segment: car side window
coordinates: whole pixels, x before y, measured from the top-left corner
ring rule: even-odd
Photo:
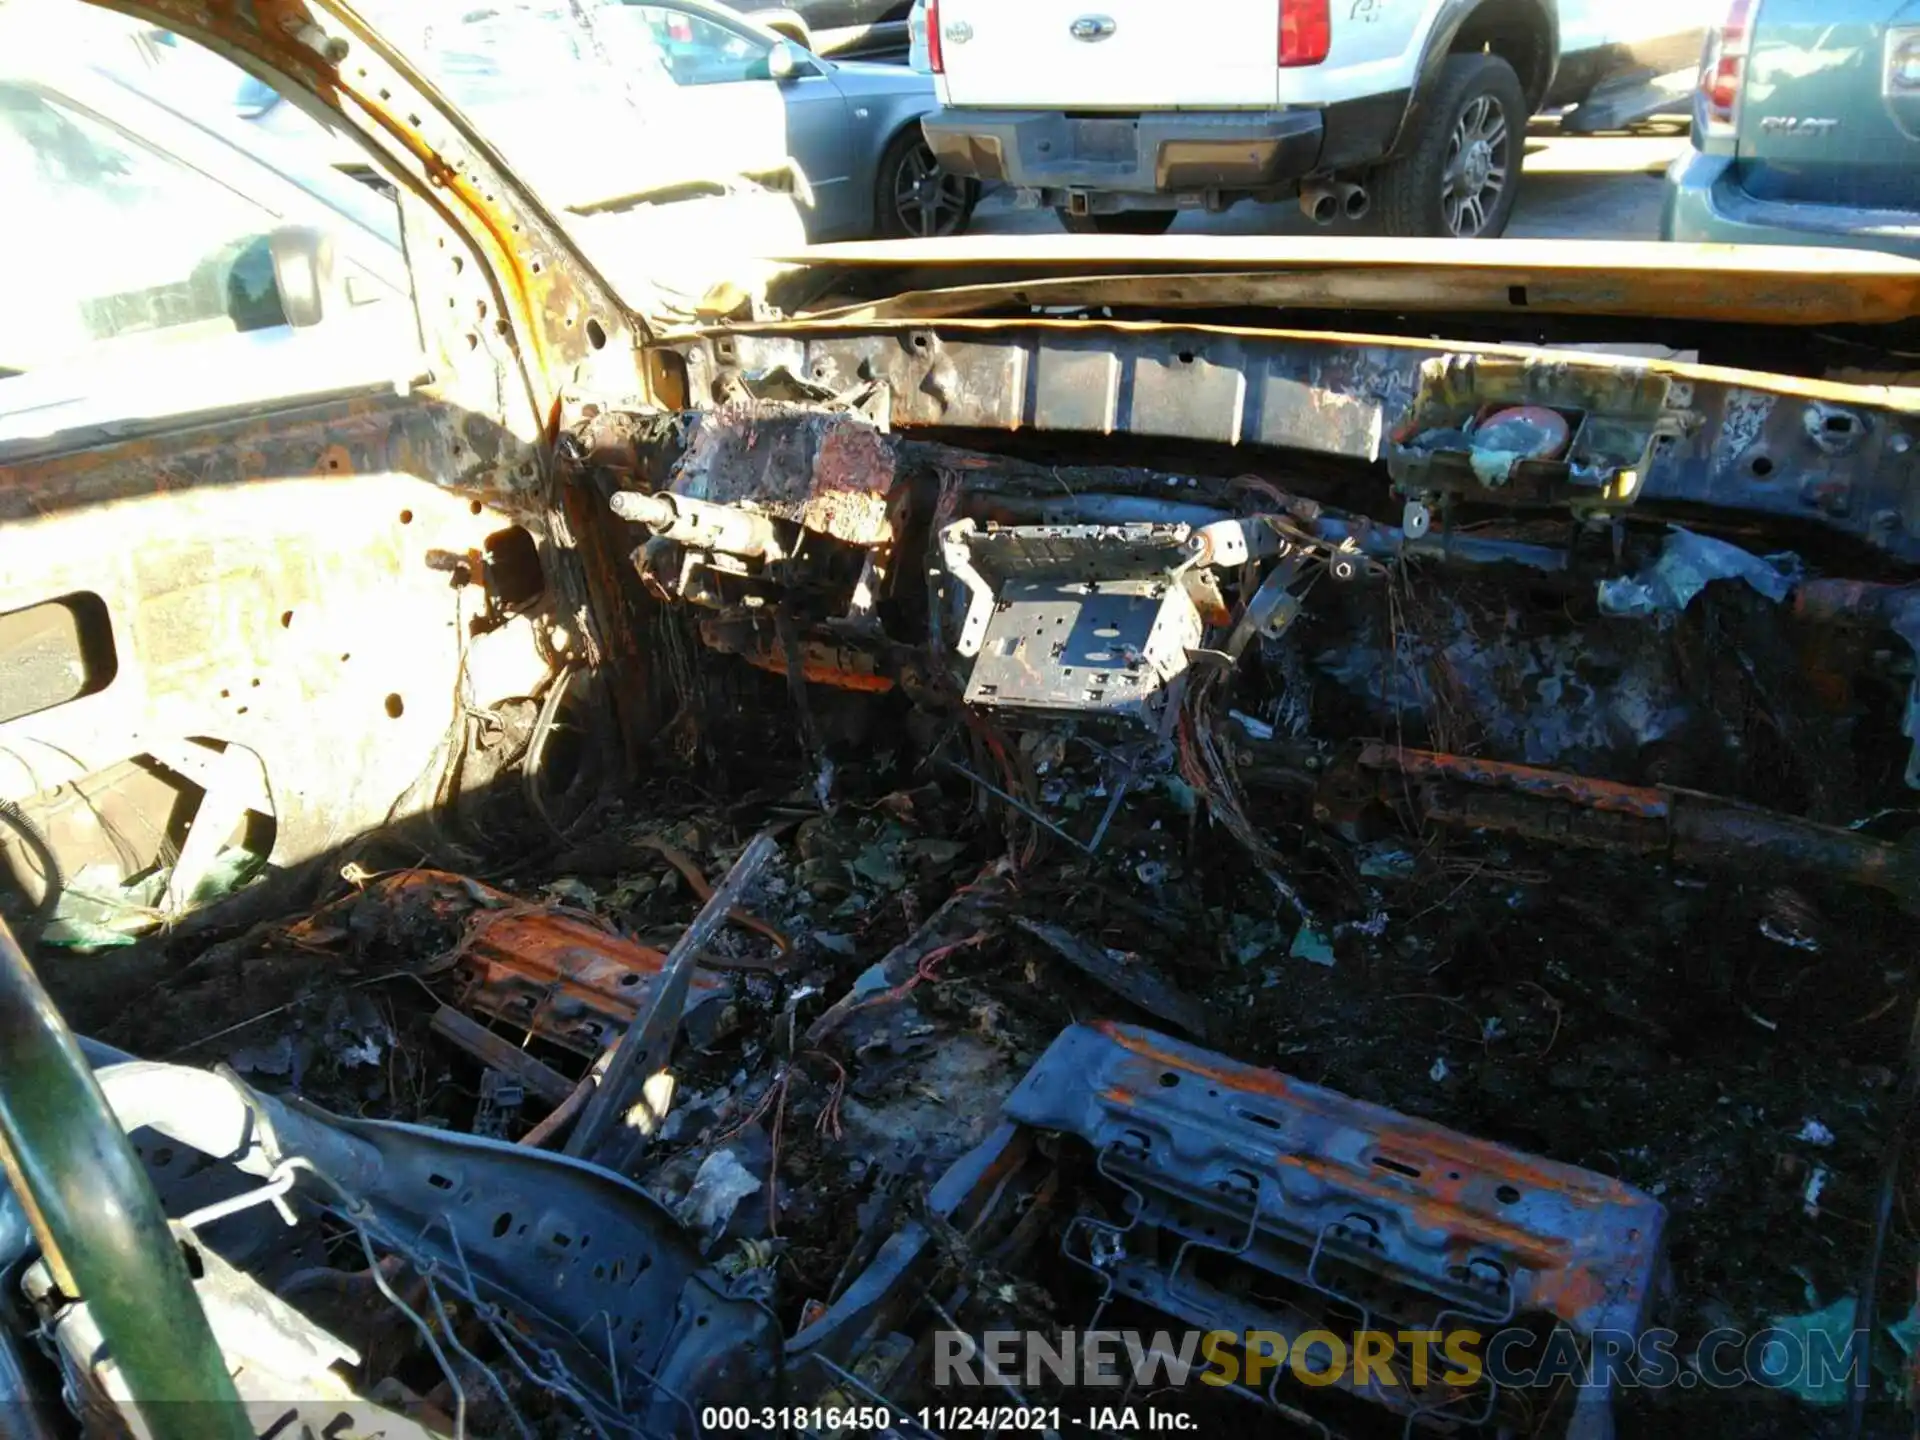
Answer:
[[[664,69],[677,86],[694,86],[771,80],[769,59],[774,42],[745,31],[738,31],[702,16],[668,6],[640,5],[623,7],[651,30]]]
[[[335,169],[330,156],[302,152],[263,132],[233,107],[230,88],[193,105],[111,47],[100,46],[72,64],[56,55],[8,55],[0,76],[0,195],[7,196],[7,223],[0,227],[0,263],[15,282],[0,288],[0,442],[11,450],[69,432],[419,378],[425,370],[393,201]]]
[[[284,324],[267,241],[276,221],[272,212],[32,88],[0,84],[0,189],[10,196],[10,224],[0,228],[0,254],[18,249],[6,273],[34,277],[34,284],[6,286],[0,305],[0,361],[9,372],[26,372],[120,337],[178,332],[177,339]]]

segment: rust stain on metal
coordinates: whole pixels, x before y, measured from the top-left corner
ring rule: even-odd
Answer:
[[[1266,1094],[1292,1103],[1293,1092],[1285,1077],[1274,1072],[1228,1062],[1217,1065],[1204,1064],[1188,1054],[1177,1054],[1160,1048],[1147,1033],[1109,1021],[1099,1021],[1092,1027],[1134,1055],[1161,1065],[1197,1074],[1209,1080],[1249,1094]]]
[[[1796,285],[1741,293],[1736,314],[1718,288],[1703,288],[1700,277],[1646,275],[1632,291],[1623,293],[1610,276],[1554,275],[1532,268],[1447,273],[1438,267],[1421,270],[1356,269],[1349,259],[1335,267],[1172,275],[1140,274],[1046,276],[905,291],[882,300],[800,312],[806,319],[844,322],[944,319],[1020,306],[1183,308],[1307,306],[1512,313],[1514,289],[1525,289],[1530,313],[1645,314],[1720,320],[1806,322],[1809,313],[1828,317],[1828,323],[1870,323],[1904,317],[1913,310],[1920,288],[1910,276],[1897,284],[1858,285],[1849,277],[1796,277]],[[901,278],[918,282],[926,272],[907,272]]]
[[[665,954],[612,932],[597,915],[561,906],[531,902],[464,876],[433,869],[412,869],[381,877],[361,892],[337,901],[288,929],[286,938],[296,945],[325,949],[350,940],[359,948],[436,955],[420,973],[456,972],[459,977],[461,1007],[484,1014],[587,1056],[595,1056],[630,1023],[657,983]],[[723,992],[724,982],[704,971],[695,975],[688,1009]]]
[[[576,473],[573,483],[561,484],[557,498],[558,513],[574,541],[581,594],[577,597],[590,622],[590,632],[600,653],[628,767],[636,771],[642,764],[646,746],[664,722],[651,685],[651,656],[646,640],[656,608],[654,600],[635,579],[618,531],[600,522],[606,503],[601,486]]]
[[[1507,360],[1538,366],[1551,362],[1587,372],[1618,371],[1630,376],[1655,376],[1702,385],[1749,387],[1762,383],[1777,397],[1817,400],[1868,411],[1920,412],[1920,397],[1911,390],[1767,372],[1764,376],[1732,367],[1496,342],[1462,346],[1458,342],[1417,335],[1206,324],[1183,320],[986,319],[966,317],[940,320],[939,335],[949,344],[1054,336],[1099,337],[1110,342],[1121,336],[1193,336],[1334,348],[1376,348],[1410,367],[1429,357],[1446,358],[1468,348],[1482,360]],[[667,329],[658,338],[670,344],[714,343],[730,336],[766,336],[817,344],[854,337],[884,337],[910,350],[909,336],[925,326],[913,321],[841,321],[808,319],[731,325],[722,330]],[[910,397],[895,391],[894,414],[910,413]]]
[[[658,979],[664,953],[608,932],[597,921],[553,909],[524,909],[483,915],[459,962],[465,984],[461,996],[463,1005],[533,1032],[586,1056],[594,1056],[631,1022]],[[696,976],[690,1007],[719,993],[723,983],[709,975]]]
[[[1529,311],[1635,314],[1766,323],[1865,323],[1905,319],[1920,305],[1920,274],[1909,261],[1857,252],[1810,252],[1782,258],[1741,255],[1737,248],[1664,243],[1504,240],[1474,247],[1473,254],[1437,258],[1430,242],[1379,239],[1172,237],[1086,237],[1038,251],[1019,240],[968,236],[958,241],[902,241],[816,246],[794,260],[863,270],[862,290],[887,297],[812,315],[844,319],[944,316],[1030,305],[1275,306],[1432,308],[1512,314],[1518,287]]]
[[[879,694],[895,689],[896,678],[880,670],[876,658],[867,651],[810,637],[801,638],[801,674],[806,681],[852,691]],[[784,677],[787,673],[787,653],[777,634],[728,619],[703,619],[700,626],[703,643],[720,652],[739,656],[750,664]]]
[[[1473,1169],[1527,1186],[1563,1193],[1583,1204],[1603,1206],[1639,1200],[1638,1193],[1620,1183],[1545,1161],[1539,1161],[1503,1147],[1422,1124],[1362,1102],[1352,1102],[1396,1124],[1380,1130],[1377,1149],[1430,1159],[1442,1169]],[[1192,1073],[1218,1085],[1251,1096],[1267,1096],[1296,1106],[1301,1098],[1285,1076],[1271,1070],[1230,1062],[1210,1066],[1197,1061],[1191,1051],[1178,1053],[1158,1047],[1145,1032],[1105,1020],[1092,1026],[1150,1065]]]
[[[1816,622],[1847,621],[1875,624],[1887,624],[1894,609],[1920,600],[1920,586],[1891,584],[1846,578],[1822,578],[1804,581],[1796,587],[1793,596],[1794,611],[1798,617]]]
[[[885,437],[869,425],[855,422],[829,426],[821,436],[813,468],[812,487],[799,521],[804,527],[856,545],[874,545],[891,538],[887,501],[895,478],[893,451]]]
[[[1401,1187],[1375,1179],[1356,1167],[1284,1151],[1275,1154],[1275,1164],[1359,1192],[1405,1215],[1414,1226],[1424,1229],[1439,1229],[1478,1244],[1497,1247],[1525,1258],[1530,1267],[1548,1271],[1564,1263],[1568,1248],[1562,1244],[1547,1242],[1533,1232],[1490,1215],[1421,1197]]]
[[[1586,809],[1657,819],[1666,819],[1670,808],[1664,791],[1524,765],[1394,747],[1376,743],[1364,747],[1358,761],[1361,768],[1394,772],[1416,780],[1457,780],[1469,784],[1511,790],[1549,800],[1566,801]]]
[[[141,495],[302,476],[341,478],[387,474],[433,482],[526,513],[532,503],[510,483],[513,471],[532,450],[507,432],[488,426],[500,463],[462,476],[458,486],[444,484],[459,469],[452,461],[455,445],[471,448],[475,418],[457,407],[416,395],[405,399],[388,395],[333,401],[284,416],[247,415],[208,423],[184,441],[177,433],[129,439],[106,451],[86,449],[20,460],[8,466],[8,484],[0,489],[0,521],[25,519],[70,508],[97,505]]]
[[[1444,1234],[1464,1264],[1477,1249],[1494,1248],[1521,1259],[1534,1273],[1526,1303],[1579,1325],[1616,1300],[1618,1246],[1650,1247],[1657,1236],[1634,1229],[1611,1234],[1610,1216],[1646,1207],[1645,1196],[1610,1178],[1547,1161],[1343,1097],[1344,1123],[1378,1122],[1361,1157],[1350,1163],[1282,1147],[1271,1154],[1274,1166],[1362,1196],[1416,1228]],[[1163,1086],[1162,1070],[1194,1075],[1224,1090],[1285,1105],[1289,1109],[1324,1110],[1326,1101],[1305,1094],[1277,1072],[1162,1048],[1146,1033],[1107,1021],[1094,1027],[1133,1054],[1126,1083],[1106,1086],[1101,1093],[1108,1102],[1132,1110]],[[1527,1227],[1520,1205],[1524,1196],[1546,1194],[1594,1215],[1594,1221],[1571,1240]],[[1366,1156],[1385,1155],[1419,1178],[1418,1185],[1398,1180],[1366,1163]],[[1517,1207],[1512,1218],[1502,1212],[1508,1204]]]
[[[803,646],[805,654],[800,667],[802,678],[809,683],[825,685],[833,688],[866,693],[885,693],[895,688],[895,683],[890,677],[842,667],[831,659],[818,655],[816,646],[809,644]],[[756,667],[783,676],[787,675],[787,664],[784,652],[775,641],[771,648],[746,654],[741,657]]]
[[[1349,819],[1371,798],[1390,805],[1409,798],[1425,821],[1520,834],[1554,843],[1667,857],[1684,864],[1724,867],[1758,866],[1794,873],[1821,874],[1884,892],[1910,910],[1920,910],[1920,855],[1862,834],[1676,787],[1640,787],[1541,768],[1373,744],[1360,751],[1356,769],[1375,772],[1379,780],[1371,796],[1336,767],[1323,787],[1316,811],[1324,819]],[[1889,603],[1887,596],[1837,588],[1821,605]]]
[[[870,423],[849,414],[827,414],[780,404],[750,404],[732,406],[701,419],[671,485],[677,494],[721,504],[751,503],[754,509],[850,544],[869,546],[884,544],[893,537],[888,505],[898,472],[895,443]]]

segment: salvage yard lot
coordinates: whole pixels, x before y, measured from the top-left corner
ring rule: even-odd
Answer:
[[[1514,238],[1596,239],[1658,239],[1662,173],[1668,163],[1688,146],[1686,135],[1675,126],[1633,134],[1590,137],[1560,136],[1553,121],[1536,121],[1530,134],[1525,174],[1516,210],[1505,234]],[[1173,232],[1229,235],[1365,233],[1365,221],[1354,227],[1342,221],[1323,229],[1307,219],[1293,201],[1264,205],[1243,204],[1219,215],[1187,214],[1177,221]],[[1046,234],[1059,230],[1051,212],[1016,210],[1007,191],[986,196],[976,213],[969,234]]]

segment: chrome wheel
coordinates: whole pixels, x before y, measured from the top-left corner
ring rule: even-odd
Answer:
[[[1508,180],[1510,143],[1507,116],[1498,98],[1481,93],[1464,107],[1449,137],[1442,178],[1441,209],[1447,231],[1457,237],[1468,238],[1481,234],[1498,205]]]
[[[942,237],[955,233],[965,222],[969,208],[966,178],[946,170],[923,142],[905,150],[895,170],[891,191],[898,232],[909,236]]]

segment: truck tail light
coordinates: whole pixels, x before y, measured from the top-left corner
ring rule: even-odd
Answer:
[[[930,70],[934,73],[944,73],[944,61],[939,0],[928,0],[925,15],[927,57]]]
[[[1883,95],[1888,98],[1920,96],[1920,26],[1889,27],[1885,39],[1883,74]]]
[[[1330,13],[1328,0],[1280,0],[1278,62],[1281,67],[1298,67],[1318,64],[1325,60],[1330,50]]]
[[[1696,104],[1696,120],[1705,136],[1727,138],[1736,134],[1738,110],[1758,0],[1732,0],[1724,22],[1717,29],[1709,31],[1702,58]]]

